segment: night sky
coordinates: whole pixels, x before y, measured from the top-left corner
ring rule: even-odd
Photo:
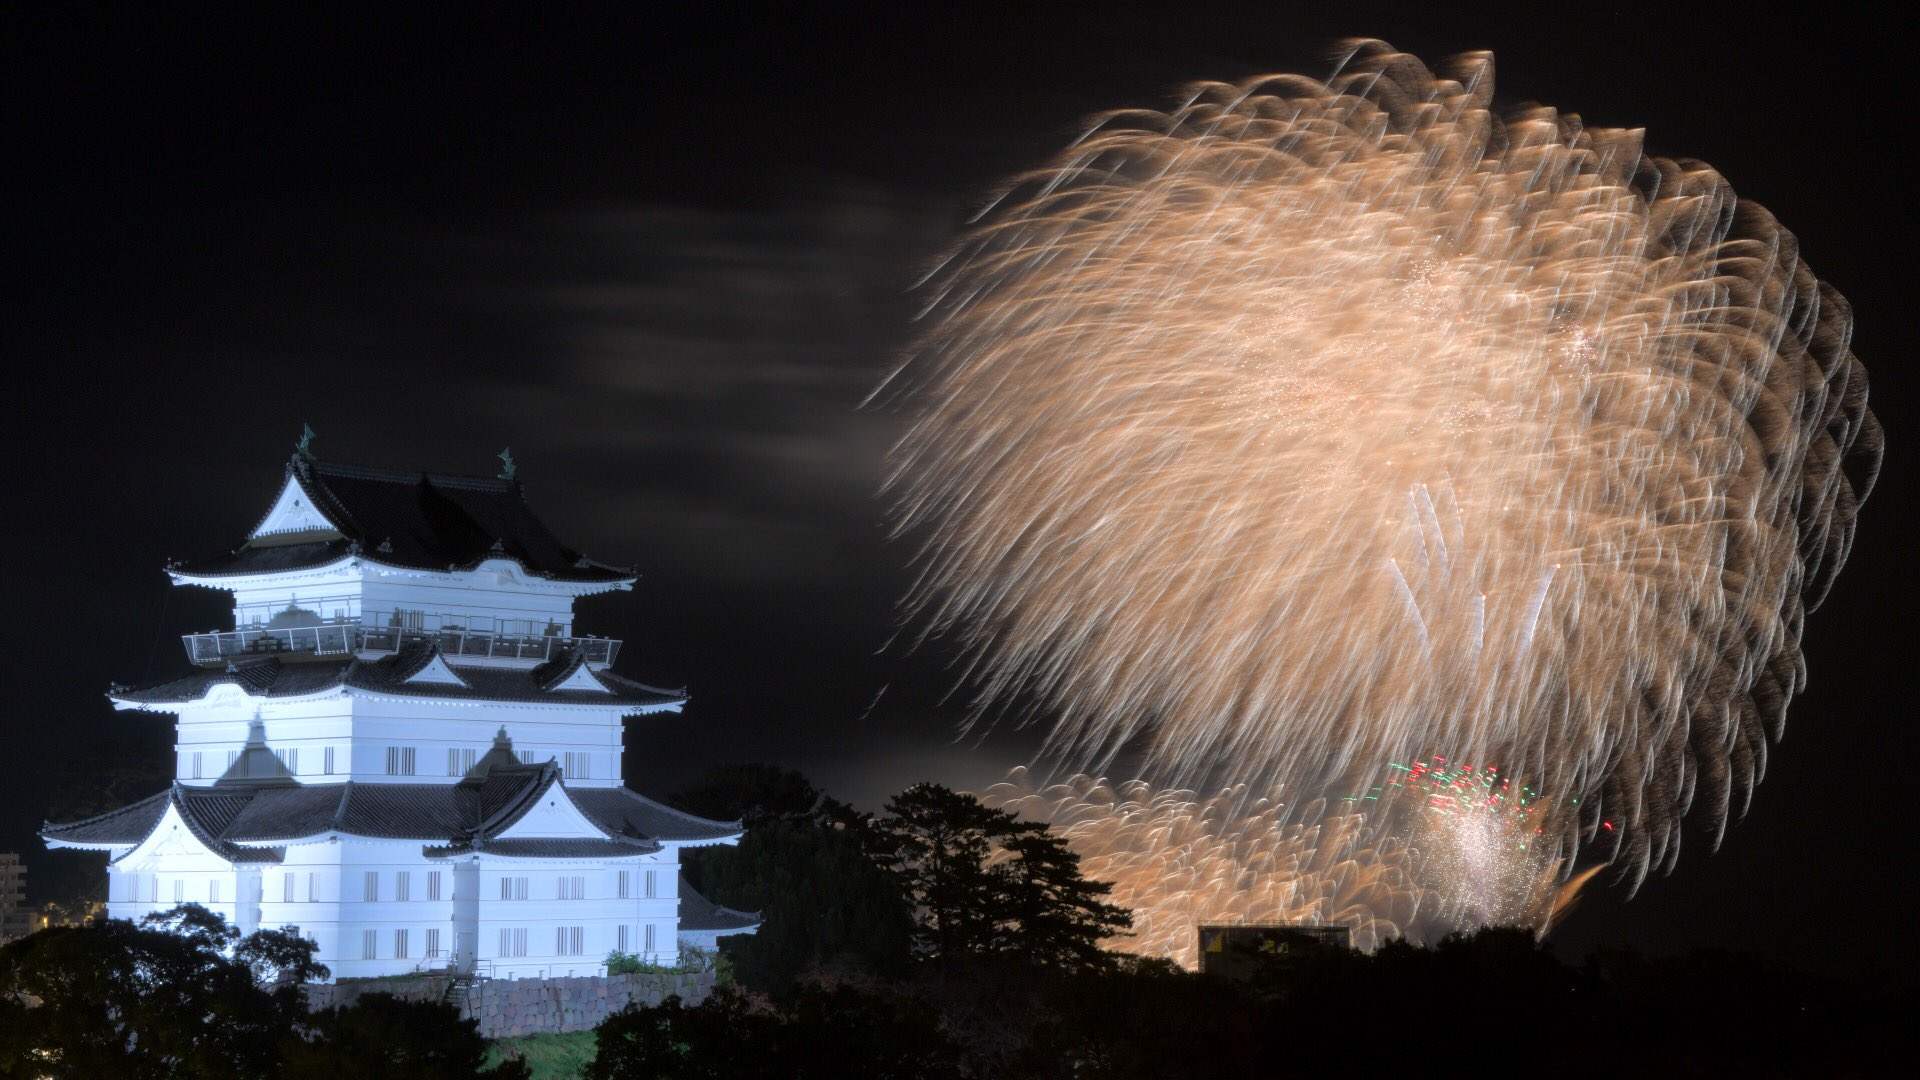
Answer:
[[[303,422],[326,459],[491,474],[510,444],[535,507],[569,544],[643,572],[637,591],[582,604],[582,629],[627,639],[621,670],[695,695],[683,716],[631,722],[629,781],[660,794],[718,761],[763,760],[798,768],[832,793],[868,806],[920,778],[977,788],[1032,751],[1032,731],[956,737],[965,696],[947,702],[949,653],[889,646],[907,551],[886,543],[875,486],[897,416],[857,408],[907,338],[911,281],[1005,174],[1042,161],[1095,109],[1164,102],[1180,82],[1288,69],[1322,76],[1339,37],[1375,35],[1428,59],[1490,47],[1502,101],[1545,100],[1605,126],[1646,126],[1653,152],[1705,158],[1797,233],[1814,270],[1849,296],[1891,451],[1846,573],[1807,631],[1812,688],[1796,705],[1751,813],[1714,857],[1697,829],[1674,875],[1593,895],[1555,941],[1567,956],[1621,940],[1658,953],[1705,945],[1753,949],[1812,968],[1900,967],[1914,962],[1912,556],[1913,302],[1902,233],[1910,229],[1907,92],[1891,29],[1805,10],[1788,20],[1594,4],[1466,16],[1443,4],[1239,5],[1188,1],[1151,9],[1079,5],[670,5],[633,17],[473,14],[455,6],[268,23],[195,12],[148,18],[12,10],[0,35],[6,80],[6,416],[8,762],[0,793],[0,848],[48,862],[35,838],[61,759],[171,718],[111,711],[106,685],[165,677],[186,666],[176,635],[221,624],[224,596],[168,587],[163,563],[237,544],[268,504]]]

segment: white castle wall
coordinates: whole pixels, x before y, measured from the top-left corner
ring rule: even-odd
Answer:
[[[189,785],[211,785],[242,750],[257,719],[267,742],[303,783],[358,782],[456,782],[465,773],[458,760],[450,764],[449,749],[471,750],[476,758],[485,754],[503,725],[525,761],[586,764],[586,775],[568,775],[570,787],[619,786],[622,765],[621,718],[626,709],[449,700],[349,693],[294,700],[253,698],[231,683],[215,687],[204,701],[177,705],[176,777]],[[411,747],[415,749],[413,774],[389,775],[387,747]]]
[[[659,964],[677,960],[678,846],[667,845],[657,854],[614,860],[507,859],[486,855],[449,859],[425,859],[418,841],[379,841],[343,837],[324,843],[291,845],[280,865],[234,868],[191,836],[170,808],[152,839],[110,867],[108,917],[135,920],[188,902],[208,907],[246,932],[259,928],[293,928],[316,943],[318,958],[339,978],[386,976],[445,969],[462,947],[472,949],[479,971],[499,979],[604,974],[606,954],[618,948]],[[458,937],[464,926],[473,938]]]

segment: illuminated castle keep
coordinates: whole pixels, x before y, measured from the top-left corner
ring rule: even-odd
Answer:
[[[633,587],[633,572],[594,561],[561,544],[530,511],[508,455],[500,478],[454,476],[324,463],[309,456],[304,439],[275,500],[246,541],[226,555],[168,567],[175,584],[227,590],[234,596],[234,630],[185,636],[192,673],[158,685],[111,690],[117,708],[176,714],[176,781],[165,791],[94,819],[42,828],[48,845],[109,851],[109,917],[130,919],[188,902],[208,906],[244,931],[291,926],[312,940],[336,978],[447,968],[502,977],[599,973],[613,949],[671,964],[681,942],[711,945],[719,935],[754,931],[755,919],[708,903],[679,879],[681,848],[738,842],[742,826],[683,814],[622,786],[622,725],[627,718],[680,710],[687,694],[645,685],[612,672],[621,642],[576,631],[575,600]]]

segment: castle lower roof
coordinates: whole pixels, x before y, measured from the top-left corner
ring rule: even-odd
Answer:
[[[416,840],[436,847],[440,856],[475,850],[518,857],[581,857],[648,853],[666,842],[710,842],[740,834],[741,824],[706,820],[668,808],[626,788],[566,788],[567,795],[606,836],[586,839],[498,838],[498,834],[520,820],[553,784],[562,784],[558,769],[551,763],[491,769],[484,777],[457,783],[343,783],[232,788],[179,785],[123,808],[73,823],[43,825],[40,835],[53,844],[95,848],[132,847],[144,841],[172,805],[203,842],[234,862],[279,861],[259,847],[313,839],[333,834],[375,839]]]
[[[649,854],[660,850],[660,844],[626,838],[587,838],[519,838],[497,839],[427,848],[424,853],[431,858],[447,858],[470,854],[486,854],[512,858],[590,859],[615,858]]]
[[[402,651],[378,659],[342,658],[291,661],[266,656],[235,661],[224,668],[201,668],[175,679],[136,688],[117,688],[109,694],[114,700],[131,704],[160,705],[200,700],[217,685],[235,685],[254,696],[273,698],[301,697],[344,688],[387,694],[444,699],[554,704],[617,705],[639,710],[678,705],[687,700],[687,692],[650,686],[603,669],[586,668],[580,657],[568,654],[534,668],[471,665],[447,664],[462,682],[407,681],[436,655],[430,643],[417,643]],[[568,676],[582,669],[599,690],[568,683]]]
[[[692,887],[683,873],[679,878],[679,931],[735,932],[757,927],[761,921],[759,914],[740,911],[715,904]]]
[[[429,570],[470,569],[491,558],[511,559],[533,574],[560,581],[594,583],[632,581],[632,570],[597,562],[560,542],[529,508],[519,480],[332,463],[297,456],[288,464],[288,476],[299,484],[313,506],[341,535],[304,542],[280,542],[271,537],[253,539],[226,553],[174,565],[175,572],[196,577],[280,572],[327,565],[354,554],[383,565]]]

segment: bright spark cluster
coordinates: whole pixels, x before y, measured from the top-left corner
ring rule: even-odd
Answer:
[[[1196,964],[1197,926],[1227,922],[1348,925],[1355,946],[1368,951],[1395,937],[1431,942],[1453,931],[1498,923],[1546,928],[1570,906],[1586,877],[1559,886],[1559,866],[1539,860],[1526,813],[1493,808],[1479,798],[1421,792],[1408,801],[1429,804],[1405,840],[1385,825],[1402,777],[1394,777],[1372,798],[1310,801],[1298,807],[1256,796],[1242,785],[1208,795],[1078,775],[1058,783],[1037,786],[1025,768],[1015,768],[1005,781],[980,793],[986,803],[1053,826],[1079,857],[1085,876],[1114,884],[1111,900],[1135,912],[1133,934],[1106,942],[1113,949]],[[1480,858],[1484,874],[1462,864]],[[1408,788],[1436,786],[1417,778]]]

